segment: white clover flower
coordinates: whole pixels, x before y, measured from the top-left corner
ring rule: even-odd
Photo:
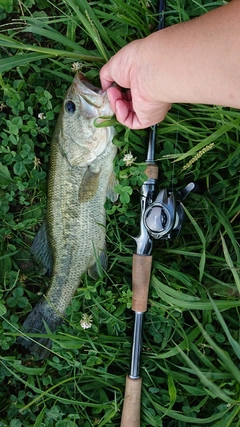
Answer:
[[[36,169],[39,165],[40,167],[41,163],[40,159],[35,156],[33,163],[34,163],[34,169]]]
[[[2,110],[7,107],[7,105],[2,102],[0,105],[0,111],[4,111]]]
[[[38,115],[38,118],[42,120],[47,118],[45,117],[47,116],[43,115],[45,114],[40,112]]]
[[[92,320],[92,315],[89,315],[85,313],[85,315],[84,313],[80,322],[80,324],[83,329],[87,329],[91,328],[93,319]]]
[[[123,162],[124,161],[126,166],[131,166],[137,158],[136,157],[134,158],[131,152],[127,153],[126,153],[123,158]]]
[[[71,70],[76,73],[77,72],[81,71],[83,66],[83,64],[78,62],[74,62],[72,65]]]

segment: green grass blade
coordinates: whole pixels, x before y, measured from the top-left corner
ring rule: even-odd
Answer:
[[[187,157],[196,155],[198,151],[202,149],[208,145],[216,141],[223,135],[240,125],[240,119],[238,118],[234,120],[233,119],[232,123],[226,124],[220,127],[220,129],[219,129],[214,132],[213,132],[201,142],[197,144],[192,148],[185,153],[181,155],[179,155],[175,161],[176,162],[177,162],[181,161]]]
[[[214,341],[200,323],[194,315],[193,313],[192,316],[195,322],[199,327],[204,337],[209,344],[214,350],[218,356],[222,361],[226,370],[228,370],[234,377],[239,384],[240,380],[240,371],[232,361],[227,352],[222,350]]]
[[[208,423],[211,423],[222,418],[229,410],[230,409],[226,409],[225,411],[215,414],[211,415],[210,417],[202,418],[198,418],[190,416],[185,415],[175,410],[169,410],[155,401],[153,401],[151,394],[146,391],[145,390],[146,397],[147,395],[148,400],[152,402],[153,407],[155,407],[157,412],[161,412],[163,416],[167,413],[168,416],[176,420],[182,421],[183,423],[187,423],[190,425],[211,425]],[[224,392],[224,396],[225,398],[225,394]],[[217,389],[216,392],[218,391]]]
[[[179,301],[183,301],[184,302],[189,303],[189,308],[190,308],[192,303],[201,301],[201,298],[199,297],[194,296],[181,292],[178,290],[173,289],[173,287],[168,286],[163,283],[154,275],[152,275],[152,283],[155,288],[160,289],[167,294],[175,298],[175,299],[179,299]]]
[[[47,336],[53,341],[50,357],[40,362],[15,343],[26,315],[47,290],[49,279],[40,275],[29,256],[31,243],[46,212],[47,174],[51,141],[60,105],[73,78],[72,62],[78,62],[87,79],[97,84],[101,65],[127,43],[151,34],[157,27],[157,2],[126,0],[70,0],[55,2],[49,0],[3,1],[5,9],[1,9],[0,41],[1,49],[0,64],[2,72],[0,107],[0,161],[2,165],[0,196],[0,310],[2,314],[0,336],[1,423],[5,426],[37,427],[53,424],[59,426],[94,425],[112,427],[120,425],[126,375],[131,355],[132,315],[130,311],[132,254],[135,250],[135,244],[130,236],[134,234],[140,217],[139,188],[144,178],[147,137],[147,131],[130,131],[113,121],[94,121],[100,127],[112,124],[116,129],[114,143],[119,150],[114,166],[122,193],[125,187],[132,193],[129,204],[119,200],[113,204],[106,201],[107,217],[106,235],[109,268],[96,282],[84,274],[60,327],[54,334],[29,334],[29,340]],[[143,427],[198,427],[239,427],[239,322],[240,302],[235,273],[240,265],[239,236],[239,216],[240,118],[238,110],[215,106],[182,104],[173,106],[157,131],[155,157],[160,163],[160,184],[162,188],[183,188],[188,182],[203,180],[207,188],[203,195],[192,194],[184,200],[186,220],[178,239],[154,242],[153,267],[148,309],[144,317],[141,368],[143,380],[141,414]],[[224,0],[206,2],[178,0],[167,4],[165,15],[166,26],[192,19],[201,13],[224,4]],[[84,330],[80,325],[83,313],[92,315],[91,329]],[[130,151],[137,160],[128,168],[123,159]],[[192,312],[207,333],[208,338],[193,319]],[[196,161],[183,171],[184,166],[194,155]],[[199,157],[212,141],[214,149]],[[180,350],[194,363],[190,367]]]
[[[202,280],[205,268],[206,260],[206,240],[204,235],[201,229],[194,218],[192,216],[185,206],[183,204],[183,206],[185,213],[186,214],[193,225],[202,243],[202,252],[199,265],[199,281],[201,282]]]
[[[36,52],[47,55],[56,57],[57,56],[67,57],[77,59],[81,59],[87,61],[102,61],[102,57],[100,57],[93,53],[89,55],[85,49],[81,48],[81,46],[78,47],[78,51],[74,52],[67,51],[58,49],[44,47],[26,44],[20,42],[10,37],[0,34],[0,42],[1,46],[3,46],[7,48],[11,48],[19,50],[25,50],[29,51]]]
[[[224,392],[215,384],[207,378],[203,371],[200,370],[195,363],[193,363],[191,359],[180,349],[179,350],[179,351],[183,358],[187,363],[192,370],[198,377],[204,385],[214,396],[219,398],[225,402],[231,404],[235,404],[235,401],[231,398]]]
[[[71,49],[73,51],[78,52],[78,50],[80,54],[89,55],[89,51],[81,46],[80,44],[74,42],[58,32],[57,32],[52,29],[48,30],[45,28],[40,27],[36,25],[30,25],[22,32],[29,32],[45,37],[50,40],[52,40],[63,45],[64,46]]]
[[[47,54],[33,53],[28,53],[30,54],[25,54],[17,55],[4,59],[0,60],[0,73],[3,73],[8,71],[12,69],[23,65],[27,65],[29,63],[48,58],[52,55]]]
[[[46,410],[46,406],[44,405],[42,409],[38,415],[34,423],[33,427],[41,427],[43,419],[44,419],[44,417]]]
[[[236,416],[238,415],[240,411],[240,407],[238,405],[234,405],[236,406],[233,406],[232,410],[228,411],[230,412],[224,416],[223,417],[223,418],[216,423],[213,424],[212,427],[232,427],[235,425],[235,427],[239,427],[239,422],[238,424],[233,424],[234,420],[236,420]],[[229,405],[230,407],[231,409],[231,405]]]
[[[221,325],[227,337],[229,342],[238,358],[240,359],[240,344],[233,338],[225,321],[224,320],[224,319],[216,305],[214,300],[213,300],[210,295],[209,298],[212,304],[217,317],[219,322]]]
[[[189,350],[190,343],[196,339],[199,336],[200,332],[199,328],[197,327],[195,327],[186,337],[179,345],[179,347],[183,350]],[[178,348],[174,347],[171,350],[167,351],[164,353],[158,353],[156,357],[158,359],[167,359],[172,357],[178,354],[179,353]]]
[[[212,305],[210,301],[199,297],[195,297],[175,290],[170,287],[165,285],[153,275],[151,281],[151,283],[155,290],[157,294],[162,300],[166,302],[171,306],[177,308],[191,310],[191,309],[198,310],[212,310]],[[233,301],[221,300],[216,300],[216,304],[219,309],[224,309],[232,307],[240,307],[240,300]],[[158,304],[155,300],[154,305]]]
[[[234,265],[229,253],[225,240],[222,234],[220,233],[223,249],[224,254],[226,262],[234,278],[235,283],[239,293],[240,295],[240,278],[238,272],[238,271]]]
[[[225,229],[223,234],[227,233],[227,234],[231,240],[231,244],[233,245],[237,259],[237,263],[240,263],[240,255],[239,244],[236,239],[234,234],[233,227],[228,218],[219,207],[217,207],[209,198],[208,202],[211,208],[221,224],[223,225],[224,229]]]
[[[170,372],[168,375],[168,390],[170,401],[170,407],[171,409],[174,405],[176,401],[177,395],[176,388],[174,382],[173,376],[172,376]]]
[[[66,0],[66,2],[70,8],[74,11],[79,20],[82,24],[84,28],[87,33],[91,38],[98,50],[104,60],[107,61],[110,59],[110,56],[102,42],[101,38],[106,41],[108,45],[110,41],[103,26],[100,23],[96,17],[92,9],[86,0],[75,1],[71,0]]]

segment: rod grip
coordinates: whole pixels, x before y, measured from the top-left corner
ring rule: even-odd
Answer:
[[[136,379],[132,379],[127,375],[126,380],[125,393],[123,406],[121,422],[120,427],[140,427],[140,422],[141,400],[141,396],[142,378]]]
[[[158,166],[154,164],[148,164],[146,170],[145,169],[145,174],[147,175],[150,180],[150,178],[152,179],[156,179],[157,181],[158,177]]]
[[[151,273],[152,259],[152,255],[143,255],[133,254],[132,275],[132,310],[136,312],[143,312],[147,311],[147,306],[149,286]]]

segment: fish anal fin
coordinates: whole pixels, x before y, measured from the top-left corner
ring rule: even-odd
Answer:
[[[53,266],[53,257],[50,245],[48,239],[47,234],[47,230],[46,221],[44,221],[41,227],[35,237],[32,244],[30,251],[30,253],[33,258],[39,265],[41,269],[41,272],[43,275],[46,274],[50,276],[52,274]]]

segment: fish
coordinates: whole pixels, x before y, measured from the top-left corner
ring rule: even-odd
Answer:
[[[61,111],[58,118],[51,142],[48,179],[46,218],[34,240],[31,249],[32,256],[38,260],[44,272],[50,275],[50,283],[46,296],[37,303],[24,322],[22,328],[24,335],[18,337],[17,343],[23,346],[40,359],[44,359],[49,355],[52,343],[49,338],[31,339],[24,334],[35,333],[46,334],[46,329],[54,333],[59,325],[63,322],[65,313],[80,283],[82,275],[87,272],[95,280],[99,275],[99,267],[106,271],[107,266],[106,243],[106,213],[104,205],[107,197],[115,203],[118,196],[114,189],[117,181],[114,172],[114,162],[117,152],[117,147],[112,143],[115,132],[114,126],[99,127],[95,125],[95,120],[100,118],[113,115],[107,95],[87,81],[82,74],[78,73],[74,78],[72,84],[66,94]]]

